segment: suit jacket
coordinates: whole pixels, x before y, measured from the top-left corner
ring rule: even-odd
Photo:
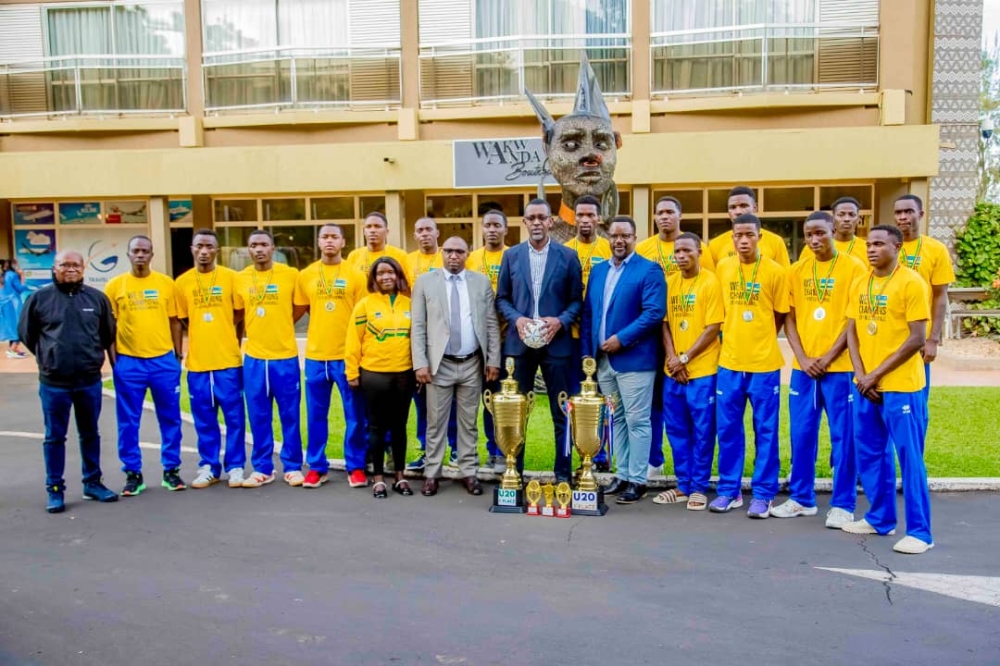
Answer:
[[[662,323],[666,313],[666,280],[658,263],[634,254],[624,268],[612,293],[607,315],[605,334],[607,338],[616,335],[624,348],[609,357],[612,368],[618,372],[631,372],[659,370],[659,353],[662,337]],[[589,279],[581,329],[582,350],[584,355],[596,357],[602,342],[599,337],[605,286],[613,260],[593,266]]]
[[[450,311],[447,293],[446,277],[450,274],[444,270],[436,270],[424,274],[417,278],[411,302],[411,350],[414,369],[429,367],[432,376],[437,374],[450,337]],[[499,328],[491,282],[486,276],[470,271],[465,271],[465,278],[468,291],[475,336],[487,366],[500,368],[500,351]]]
[[[583,290],[581,266],[576,251],[550,240],[539,300],[539,317],[557,317],[563,326],[546,348],[549,355],[559,357],[568,357],[574,354],[570,326],[578,320],[582,307]],[[515,324],[519,317],[532,318],[534,307],[528,240],[509,249],[503,256],[497,289],[496,303],[501,315],[509,324],[503,347],[504,355],[523,355],[528,349],[521,340]]]

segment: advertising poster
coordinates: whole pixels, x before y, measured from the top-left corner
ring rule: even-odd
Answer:
[[[171,224],[177,223],[184,224],[192,224],[192,200],[170,200],[168,204],[169,208],[169,220]]]
[[[14,224],[17,226],[28,225],[51,225],[55,224],[55,205],[51,203],[32,203],[28,204],[13,204],[13,211]]]
[[[458,140],[453,142],[454,184],[455,188],[504,187],[536,187],[542,178],[547,185],[557,185],[556,181],[547,167],[542,138],[519,139]]]
[[[74,203],[59,203],[59,223],[68,225],[77,224],[102,224],[100,202],[84,202]]]
[[[63,229],[60,236],[60,250],[76,250],[83,256],[85,268],[84,277],[86,283],[102,290],[110,279],[129,270],[127,255],[128,240],[135,234],[136,230],[124,228],[120,229],[110,229],[106,228],[100,231],[89,229]]]
[[[146,224],[148,221],[146,201],[115,201],[113,202],[105,202],[105,222],[108,224]]]
[[[31,290],[35,290],[51,282],[51,272],[56,251],[55,230],[15,230],[15,255],[25,275],[25,284]]]

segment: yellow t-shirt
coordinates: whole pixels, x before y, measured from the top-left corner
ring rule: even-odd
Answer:
[[[871,270],[856,279],[852,287],[847,317],[855,320],[861,358],[866,372],[871,372],[902,345],[909,335],[909,322],[929,320],[930,312],[923,281],[917,273],[901,265],[894,275],[884,278],[875,277]],[[922,357],[916,353],[897,368],[883,377],[878,386],[879,390],[890,392],[919,392],[925,387],[925,377]],[[875,301],[875,308],[869,307],[869,280],[871,280],[871,294]],[[870,329],[874,322],[875,330]]]
[[[426,255],[418,250],[408,254],[406,267],[409,275],[412,275],[415,280],[425,273],[443,269],[443,254],[440,249],[432,255]],[[413,284],[411,281],[411,288]]]
[[[234,307],[245,310],[246,354],[260,360],[279,360],[298,357],[298,353],[293,318],[293,302],[299,271],[284,264],[274,263],[272,271],[257,271],[253,265],[248,266],[237,274]]]
[[[816,262],[814,258],[799,259],[792,267],[789,274],[790,304],[796,314],[796,329],[807,357],[819,357],[828,352],[846,326],[848,299],[855,279],[867,272],[864,266],[853,257],[839,252],[834,261]],[[851,372],[853,368],[847,348],[828,366],[828,372]],[[793,368],[802,370],[798,360],[793,356]],[[814,284],[814,266],[819,283],[819,291]],[[824,301],[819,301],[821,290]]]
[[[612,257],[612,251],[609,241],[605,238],[601,237],[597,237],[593,243],[581,243],[578,238],[574,238],[566,242],[565,245],[576,251],[581,265],[582,275],[582,280],[584,288],[584,298],[586,295],[586,290],[591,270],[593,266],[606,261]]]
[[[761,233],[761,238],[758,244],[758,249],[761,255],[775,261],[786,268],[790,266],[788,251],[783,238],[774,233],[762,228]],[[737,256],[733,241],[732,231],[728,231],[708,242],[715,263],[718,267],[725,258]]]
[[[217,265],[213,272],[201,275],[195,267],[181,275],[175,282],[177,317],[188,320],[189,347],[185,363],[188,371],[203,372],[232,368],[241,366],[240,342],[237,338],[234,320],[234,288],[236,271]]]
[[[345,355],[345,339],[355,305],[367,295],[367,277],[354,267],[343,261],[335,266],[326,266],[319,260],[300,271],[294,301],[295,305],[309,305],[310,315],[305,353],[306,358],[318,361],[343,360]]]
[[[359,377],[360,367],[373,372],[400,372],[412,369],[410,338],[411,320],[411,298],[398,293],[393,303],[388,296],[380,294],[369,294],[356,305],[352,314],[354,325],[348,328],[346,339],[345,374],[349,380]]]
[[[722,328],[722,345],[720,357],[720,367],[735,371],[764,373],[779,370],[783,365],[783,358],[778,345],[774,314],[789,312],[789,293],[786,268],[762,255],[754,277],[756,263],[742,266],[742,280],[740,271],[741,265],[737,257],[726,259],[717,265],[716,275],[722,288],[725,317]]]
[[[843,254],[849,255],[860,261],[863,267],[867,268],[869,264],[867,256],[867,247],[865,238],[856,237],[849,241],[842,241],[834,239],[834,246],[837,251]],[[812,259],[814,254],[810,247],[805,245],[799,255],[799,260],[806,259]]]
[[[669,324],[675,350],[679,354],[690,349],[708,325],[721,323],[725,320],[721,288],[718,280],[712,272],[704,270],[690,280],[684,278],[679,270],[667,277],[668,306],[666,320]],[[707,348],[687,364],[688,376],[693,379],[717,374],[721,345],[717,336]],[[664,372],[669,374],[665,363]]]
[[[675,273],[679,274],[680,270],[674,258],[674,241],[661,241],[658,235],[646,239],[637,244],[635,249],[636,253],[645,258],[658,263],[668,279]],[[699,265],[701,270],[715,271],[716,264],[708,246],[702,241]]]
[[[379,258],[387,256],[396,260],[404,270],[408,283],[412,290],[415,278],[410,268],[408,257],[405,251],[395,246],[385,245],[381,251],[377,252],[370,251],[365,245],[351,251],[346,260],[348,264],[352,265],[362,272],[367,278],[372,263]]]
[[[470,253],[466,262],[466,270],[483,274],[489,278],[494,292],[496,292],[499,274],[502,263],[502,257],[508,248],[504,247],[498,252],[489,252],[483,247]]]
[[[950,254],[946,246],[938,240],[922,234],[918,239],[904,243],[901,248],[899,260],[901,264],[914,270],[923,280],[927,286],[926,291],[931,314],[933,317],[933,286],[947,285],[955,281],[954,270]],[[928,320],[927,334],[931,335],[932,319]]]
[[[105,293],[111,301],[113,313],[117,321],[116,353],[141,358],[156,358],[174,350],[169,319],[177,316],[174,283],[169,276],[152,270],[149,276],[142,278],[126,273],[112,278],[105,287]]]

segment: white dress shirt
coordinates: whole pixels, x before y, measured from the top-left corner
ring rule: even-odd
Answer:
[[[544,276],[551,240],[550,238],[541,250],[536,250],[529,242],[528,246],[531,278],[532,282],[533,304],[534,306],[532,316],[535,319],[539,319],[539,303],[541,292],[541,288]]]
[[[452,282],[457,280],[457,286],[460,302],[461,334],[462,344],[456,356],[465,356],[475,353],[479,348],[473,324],[471,305],[466,277],[466,272],[464,268],[459,274],[453,274],[444,270],[442,274],[445,278],[446,294],[450,312],[452,293]]]

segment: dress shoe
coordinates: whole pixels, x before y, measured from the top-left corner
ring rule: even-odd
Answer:
[[[615,477],[613,481],[608,485],[603,487],[603,491],[605,495],[615,495],[625,491],[628,487],[628,483],[619,477]]]
[[[607,461],[594,462],[594,471],[601,473],[610,473],[610,463]]]
[[[463,479],[463,483],[468,493],[477,496],[482,495],[483,492],[481,484],[476,477],[467,477]]]
[[[421,493],[423,496],[430,497],[436,495],[438,491],[439,484],[437,479],[429,478],[426,479],[422,488]]]
[[[645,485],[629,483],[627,488],[619,494],[615,501],[619,504],[634,504],[646,496],[647,490]]]
[[[60,486],[51,486],[48,490],[48,499],[46,509],[47,513],[62,513],[65,509],[64,494]]]

